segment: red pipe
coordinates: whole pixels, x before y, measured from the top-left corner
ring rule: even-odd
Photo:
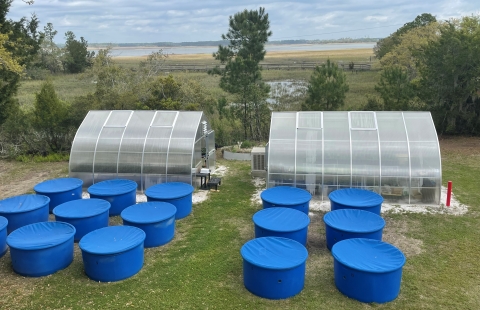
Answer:
[[[448,181],[447,195],[446,202],[446,206],[449,207],[450,205],[451,196],[452,186],[452,181]]]

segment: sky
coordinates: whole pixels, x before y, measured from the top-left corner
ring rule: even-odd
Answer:
[[[49,21],[58,32],[54,40],[58,43],[65,43],[64,34],[68,31],[73,31],[77,38],[83,37],[90,43],[138,43],[216,41],[221,39],[221,34],[228,32],[229,17],[244,9],[253,10],[264,7],[269,16],[270,29],[273,33],[269,40],[327,39],[352,38],[379,38],[386,37],[404,24],[413,20],[417,16],[423,13],[430,13],[440,20],[475,14],[480,14],[480,6],[478,0],[361,0],[300,0],[296,1],[268,0],[261,1],[203,0],[171,0],[167,1],[147,0],[35,0],[33,5],[29,5],[21,0],[14,0],[7,17],[17,21],[23,16],[29,17],[34,12],[40,20],[40,31]]]

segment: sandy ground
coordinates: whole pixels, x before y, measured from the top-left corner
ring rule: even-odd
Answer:
[[[436,213],[441,214],[447,214],[458,215],[465,214],[468,210],[468,206],[462,204],[456,200],[453,191],[452,194],[450,207],[445,207],[447,189],[442,186],[441,201],[441,205],[423,205],[425,204],[418,205],[383,203],[382,205],[381,212],[405,213],[410,212],[417,213],[432,214]],[[251,200],[254,203],[259,204],[263,203],[260,197],[261,192],[265,189],[265,180],[261,178],[253,178],[252,181],[256,188],[256,192],[252,195]],[[310,202],[310,210],[315,211],[321,211],[326,212],[330,211],[330,201],[323,201],[317,198],[313,198]]]
[[[202,202],[208,199],[209,191],[207,190],[196,190],[192,195],[192,204],[197,204]],[[228,167],[224,166],[218,166],[215,171],[214,174],[215,176],[222,177],[227,173],[228,169]],[[147,200],[146,196],[142,193],[138,193],[136,196],[136,202],[139,203],[146,202]],[[87,199],[90,197],[87,191],[82,193],[82,197],[83,199]]]

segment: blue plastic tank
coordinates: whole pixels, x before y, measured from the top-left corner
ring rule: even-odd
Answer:
[[[44,195],[50,198],[49,211],[52,212],[55,207],[60,204],[73,200],[82,199],[82,190],[83,180],[76,178],[58,178],[56,179],[48,180],[40,183],[34,186],[34,191],[38,194]]]
[[[146,236],[144,243],[144,247],[154,247],[163,245],[169,242],[174,238],[175,228],[175,215],[177,211],[176,207],[170,203],[153,201],[155,202],[151,202],[141,203],[128,207],[122,211],[121,216],[123,220],[123,225],[135,226],[141,229],[145,232]]]
[[[385,222],[382,217],[374,213],[362,210],[350,209],[341,209],[329,212],[323,217],[326,229],[326,238],[327,248],[330,250],[335,243],[346,239],[357,238],[367,238],[371,239],[382,240],[382,235]]]
[[[282,237],[292,239],[306,246],[308,231],[308,226],[310,222],[309,216],[302,212],[295,209],[278,207],[273,207],[271,208],[263,209],[255,213],[252,219],[253,219],[255,230],[255,238],[266,237]]]
[[[295,240],[279,237],[265,237],[253,239],[243,245],[240,251],[243,259],[243,270],[244,284],[247,290],[256,295],[264,298],[273,299],[283,299],[291,297],[301,292],[304,286],[306,267],[305,263],[308,256],[308,252],[304,246]]]
[[[334,273],[335,285],[339,291],[349,297],[365,303],[384,303],[394,300],[398,295],[400,290],[403,266],[406,260],[404,254],[398,249],[392,245],[378,240],[361,238],[354,238],[341,241],[336,243],[332,248],[332,254],[334,258]]]
[[[71,224],[77,229],[73,241],[78,242],[83,236],[92,231],[100,228],[107,227],[109,223],[109,215],[110,203],[105,200],[92,198],[90,199],[79,199],[63,203],[54,208],[53,212],[56,221],[66,222]]]
[[[8,221],[5,217],[1,216],[0,217],[0,258],[6,253],[8,248],[6,243],[7,233],[7,229]]]
[[[50,198],[43,195],[27,194],[12,197],[0,200],[0,215],[8,219],[7,234],[9,234],[16,229],[29,224],[40,222],[48,221],[49,213],[49,206]]]
[[[114,179],[112,180],[108,180],[93,184],[87,190],[90,195],[90,198],[94,198],[101,199],[108,201],[111,205],[109,211],[109,215],[112,216],[118,215],[127,207],[132,205],[136,203],[136,196],[137,184],[135,181],[124,179]]]
[[[310,193],[303,189],[293,187],[285,186],[278,186],[267,189],[262,192],[260,196],[262,200],[263,204],[263,208],[278,207],[286,207],[298,210],[303,212],[308,215],[309,209],[309,203],[312,197]]]
[[[152,186],[145,191],[145,193],[148,202],[154,201],[158,201],[165,202],[172,204],[176,207],[177,211],[175,217],[177,219],[181,219],[187,216],[191,213],[192,209],[192,194],[194,190],[193,186],[189,184],[178,182],[170,182],[168,183],[163,183]]]
[[[382,196],[374,192],[368,190],[353,188],[346,188],[333,191],[329,194],[329,198],[331,203],[331,211],[342,209],[355,209],[367,211],[380,215],[381,210],[381,206],[384,200]]]
[[[17,273],[24,276],[35,277],[45,276],[56,272],[69,266],[73,259],[74,251],[74,239],[75,229],[71,224],[60,222],[40,222],[24,226],[12,232],[7,238],[7,243],[10,248],[13,270]]]
[[[80,240],[79,245],[82,255],[85,273],[92,280],[104,282],[112,282],[122,280],[131,277],[140,271],[143,265],[144,259],[144,248],[145,232],[137,227],[129,226],[110,226],[104,228],[98,229],[87,234]]]

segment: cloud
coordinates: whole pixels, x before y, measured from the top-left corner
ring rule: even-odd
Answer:
[[[90,43],[151,42],[168,41],[173,42],[219,40],[222,34],[228,31],[229,16],[245,9],[251,10],[263,6],[269,15],[270,27],[273,33],[272,40],[287,38],[292,39],[325,39],[345,37],[385,37],[407,22],[411,21],[419,14],[430,13],[440,19],[446,19],[479,12],[477,1],[449,0],[430,0],[418,1],[396,0],[387,1],[369,0],[360,1],[354,0],[337,1],[333,0],[314,1],[308,0],[264,0],[260,3],[252,0],[237,1],[229,0],[214,0],[194,1],[190,0],[166,1],[153,0],[145,1],[116,0],[38,0],[31,7],[20,1],[13,1],[8,17],[17,20],[23,16],[30,16],[34,11],[40,21],[40,30],[50,21],[58,32],[56,41],[63,43],[63,34],[68,31],[73,31],[77,37],[83,36]]]
[[[366,21],[375,21],[380,22],[387,21],[388,19],[388,17],[386,16],[367,16],[363,19]]]

